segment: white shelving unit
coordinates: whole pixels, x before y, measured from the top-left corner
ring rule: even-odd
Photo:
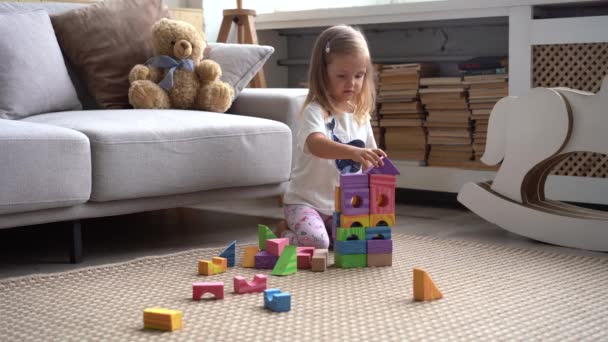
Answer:
[[[354,25],[391,23],[417,23],[457,19],[508,18],[509,90],[510,95],[522,95],[532,87],[532,46],[542,44],[555,44],[608,42],[608,15],[549,19],[533,19],[534,6],[567,4],[572,5],[601,4],[601,0],[444,0],[440,1],[343,8],[326,9],[266,14],[260,14],[256,19],[257,31],[272,37],[271,33],[279,30],[318,27],[324,27],[342,23]],[[397,179],[397,186],[403,188],[450,192],[458,192],[464,183],[472,181],[482,181],[492,179],[496,172],[464,170],[453,168],[427,167],[412,167],[395,161],[402,173]],[[546,187],[547,197],[558,200],[587,203],[608,204],[608,180],[595,178],[556,176],[549,176]],[[286,57],[286,44],[281,45],[280,38],[276,35],[277,59]]]

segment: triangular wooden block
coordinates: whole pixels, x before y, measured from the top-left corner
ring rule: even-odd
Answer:
[[[262,250],[266,250],[266,240],[271,239],[277,238],[275,234],[271,231],[269,227],[266,226],[259,223],[258,228],[259,248]]]
[[[236,241],[235,239],[219,256],[227,259],[227,266],[230,267],[234,267],[235,263],[236,245]]]
[[[413,285],[414,299],[418,301],[429,301],[439,299],[443,297],[442,293],[438,289],[427,272],[421,269],[414,268],[413,273]]]
[[[296,246],[286,246],[273,269],[271,274],[276,276],[289,275],[297,272],[297,250]]]

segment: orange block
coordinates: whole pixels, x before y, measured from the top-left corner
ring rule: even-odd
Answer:
[[[340,215],[340,227],[348,228],[357,227],[370,227],[370,215]]]
[[[334,203],[335,201],[335,209],[334,207],[335,212],[340,212],[341,210],[341,199],[340,186],[335,186],[334,199],[335,197]]]
[[[227,259],[220,257],[213,257],[211,261],[207,260],[199,260],[198,265],[198,270],[199,274],[205,275],[207,276],[222,273],[227,271]]]
[[[248,246],[246,247],[245,247],[243,259],[242,267],[248,268],[252,268],[255,267],[255,255],[260,251],[258,246]]]
[[[394,213],[392,214],[370,214],[369,217],[370,224],[369,227],[386,226],[387,226],[391,227],[395,225],[395,215]]]
[[[429,301],[439,299],[443,297],[442,293],[438,289],[427,272],[421,269],[415,268],[413,270],[413,285],[414,299],[418,301]]]

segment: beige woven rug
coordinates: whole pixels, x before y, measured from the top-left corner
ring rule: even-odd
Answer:
[[[608,340],[608,258],[574,256],[480,244],[394,234],[394,267],[351,269],[329,269],[324,274],[305,271],[286,277],[269,276],[269,285],[292,293],[292,310],[287,313],[275,313],[264,310],[262,294],[232,294],[232,277],[240,274],[252,279],[257,270],[234,267],[224,274],[208,277],[196,275],[197,259],[213,257],[223,249],[201,249],[177,254],[139,259],[129,262],[63,273],[10,279],[0,282],[0,341],[78,341],[91,340],[114,341],[182,340],[201,341],[327,341],[494,340]],[[184,329],[173,332],[142,330],[142,310],[148,307],[163,307],[182,310],[184,314]],[[432,302],[412,302],[412,270],[415,266],[428,271],[443,293],[445,298]],[[226,296],[224,300],[205,299],[199,302],[191,301],[191,282],[202,280],[226,282]],[[237,263],[241,256],[242,246],[238,247]]]

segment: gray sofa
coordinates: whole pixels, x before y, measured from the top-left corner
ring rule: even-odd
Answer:
[[[291,126],[307,91],[300,89],[244,89],[226,114],[180,110],[92,110],[83,102],[83,110],[44,113],[17,120],[0,119],[0,228],[5,228],[61,221],[72,222],[72,237],[71,260],[76,263],[82,258],[80,219],[123,214],[184,206],[221,199],[271,196],[281,194],[290,174],[292,150]],[[52,11],[66,9],[52,4],[27,4]],[[73,74],[75,87],[81,87]]]

